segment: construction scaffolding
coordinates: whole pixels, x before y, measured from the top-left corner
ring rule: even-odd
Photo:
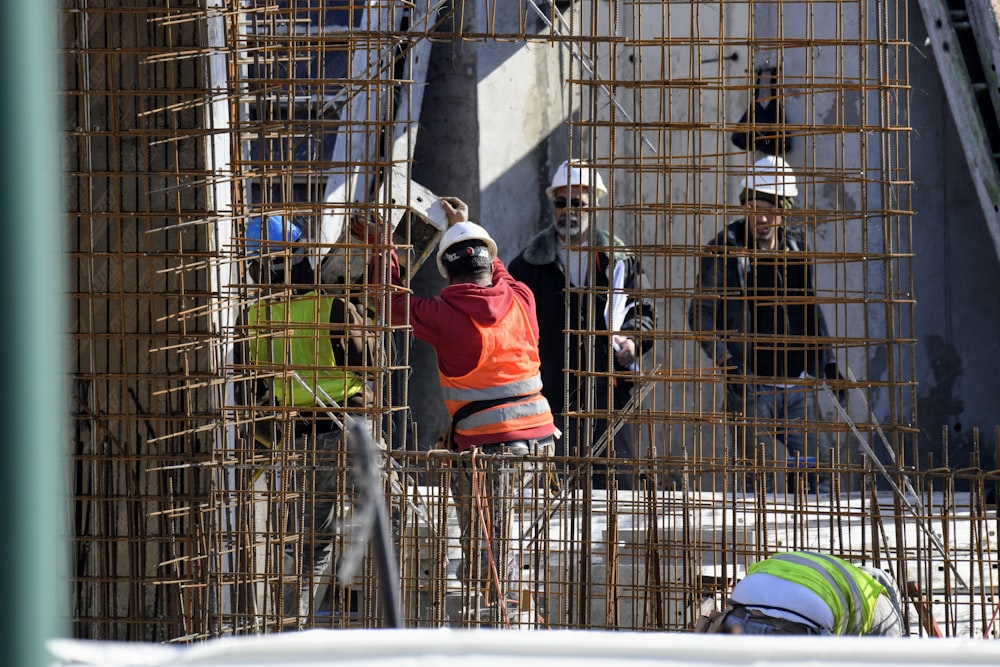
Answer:
[[[959,455],[930,460],[917,430],[906,6],[891,0],[680,2],[664,0],[172,0],[168,3],[66,0],[60,10],[71,291],[73,624],[77,637],[171,642],[314,627],[379,627],[388,597],[364,519],[373,497],[351,471],[356,452],[346,438],[320,449],[322,424],[360,422],[381,446],[380,497],[387,501],[405,625],[688,630],[755,561],[779,550],[816,549],[888,569],[908,594],[907,619],[914,633],[996,637],[998,497],[993,432]],[[640,335],[652,345],[631,372],[564,367],[582,389],[564,424],[586,455],[531,454],[532,483],[505,486],[509,542],[488,545],[498,563],[517,563],[508,581],[518,613],[496,616],[498,577],[460,567],[460,505],[451,483],[468,460],[436,444],[447,424],[432,353],[412,341],[409,326],[391,326],[385,306],[394,290],[433,295],[443,286],[428,259],[447,224],[436,201],[442,195],[461,195],[510,260],[552,216],[543,192],[556,165],[566,158],[586,158],[610,186],[594,215],[641,265],[648,284],[633,297],[656,305],[656,327]],[[755,154],[735,147],[731,136],[765,129],[749,116],[756,98],[785,106],[781,131],[801,192],[787,221],[801,229],[818,286],[810,304],[824,311],[830,334],[815,344],[833,349],[843,378],[801,380],[819,400],[820,417],[804,427],[832,453],[794,456],[779,445],[743,446],[745,432],[776,431],[781,423],[725,409],[726,375],[702,350],[709,336],[687,322],[706,242],[748,211],[737,197]],[[301,333],[261,325],[260,308],[292,309],[293,294],[255,275],[247,261],[262,250],[246,229],[273,216],[296,223],[303,234],[282,246],[310,267],[307,289],[354,305],[354,327],[375,343],[363,361],[348,364],[369,400],[355,406],[317,397],[289,406],[282,402],[322,369],[265,352]],[[405,289],[367,268],[389,246],[362,231],[375,218],[388,222],[406,274]],[[597,424],[632,432],[632,457],[617,460]],[[599,395],[616,376],[634,384],[631,399],[621,411]],[[595,470],[611,465],[636,480],[631,489],[594,485]],[[346,329],[330,324],[307,333],[349,347]],[[573,334],[596,346],[609,335],[597,322]],[[333,518],[321,535],[311,521],[321,505]],[[582,301],[606,297],[592,284],[575,289]]]

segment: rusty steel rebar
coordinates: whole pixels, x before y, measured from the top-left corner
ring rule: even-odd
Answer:
[[[633,255],[647,279],[627,296],[656,304],[656,326],[635,336],[643,346],[637,371],[598,366],[597,345],[611,346],[600,305],[610,292],[593,280],[566,289],[588,307],[585,325],[567,324],[562,336],[582,339],[590,367],[562,367],[582,388],[566,412],[566,440],[579,437],[583,449],[526,458],[539,472],[522,496],[497,499],[511,511],[514,539],[491,548],[518,563],[516,578],[521,612],[503,626],[687,630],[708,598],[717,605],[753,561],[786,549],[821,549],[851,560],[885,562],[916,587],[908,617],[914,633],[996,637],[997,464],[977,441],[974,457],[940,437],[943,456],[928,465],[919,446],[939,424],[916,426],[908,97],[908,34],[893,2],[805,2],[802,16],[780,2],[751,2],[742,27],[711,4],[624,0],[560,3],[525,0],[299,3],[216,1],[105,3],[62,2],[63,141],[68,215],[73,436],[73,630],[78,636],[171,642],[308,627],[376,627],[390,591],[381,583],[370,550],[350,578],[309,566],[309,549],[328,549],[333,560],[360,544],[347,449],[312,450],[321,421],[364,420],[387,447],[380,468],[400,574],[401,624],[414,627],[489,625],[485,579],[460,566],[461,541],[452,482],[459,458],[435,443],[445,424],[433,354],[413,341],[411,323],[391,324],[391,295],[436,295],[442,288],[432,257],[441,231],[428,211],[430,187],[467,198],[508,261],[552,216],[543,192],[553,169],[563,158],[584,158],[601,172],[610,192],[592,207],[594,225],[621,240],[613,251]],[[706,355],[710,332],[690,328],[687,315],[711,241],[727,224],[752,213],[738,198],[753,155],[733,146],[732,133],[764,129],[739,120],[754,102],[755,68],[782,64],[777,93],[789,107],[786,125],[801,193],[786,219],[805,239],[801,257],[816,267],[816,293],[782,293],[825,312],[830,332],[805,344],[833,349],[847,377],[828,382],[851,396],[842,409],[813,377],[788,380],[820,396],[820,417],[805,427],[835,452],[809,469],[779,443],[783,418],[727,409],[727,392],[756,380],[727,374]],[[290,304],[293,289],[256,283],[248,259],[247,223],[260,215],[281,215],[301,226],[304,236],[282,250],[316,266],[303,289],[346,297],[360,313],[352,328],[377,342],[374,360],[344,362],[371,394],[365,407],[325,400],[312,405],[282,405],[272,386],[324,369],[270,358],[270,368],[249,358],[249,347],[288,339],[294,326],[252,327],[246,313],[256,303]],[[367,270],[389,241],[357,234],[355,221],[390,220],[405,284],[390,286],[388,266]],[[610,464],[633,473],[635,489],[596,488],[594,472]],[[324,321],[297,334],[350,345],[345,326]],[[634,436],[633,457],[615,460],[610,442],[620,428]],[[617,382],[637,385],[624,408],[604,407]],[[317,501],[333,507],[322,535],[307,519]],[[785,346],[791,337],[749,333],[739,344]],[[736,309],[757,305],[758,297],[729,294]],[[599,250],[597,233],[568,251]],[[787,269],[788,253],[755,256]],[[816,474],[829,477],[829,493],[816,488]]]

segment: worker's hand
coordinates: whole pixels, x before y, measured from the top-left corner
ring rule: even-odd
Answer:
[[[439,201],[448,218],[449,226],[462,222],[468,221],[469,210],[467,204],[457,197],[442,197]]]
[[[635,344],[633,340],[623,335],[614,335],[613,340],[615,351],[615,358],[618,364],[625,368],[631,368],[635,360]]]
[[[378,243],[391,243],[391,229],[377,213],[359,211],[350,216],[350,232],[353,238],[367,244]]]

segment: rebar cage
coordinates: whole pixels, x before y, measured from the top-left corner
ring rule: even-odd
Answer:
[[[908,592],[907,617],[914,632],[995,637],[996,462],[976,448],[926,467],[915,412],[906,5],[886,1],[681,3],[656,0],[417,0],[66,2],[61,3],[64,145],[72,284],[73,464],[72,519],[74,633],[83,638],[176,641],[307,627],[375,627],[383,623],[375,554],[365,544],[346,440],[321,450],[316,422],[359,419],[384,447],[381,486],[391,519],[406,624],[685,630],[724,595],[751,562],[783,549],[817,549],[888,569]],[[442,288],[429,259],[443,228],[428,204],[439,194],[461,194],[510,260],[550,215],[543,191],[556,164],[565,158],[585,159],[608,183],[608,195],[594,206],[594,220],[636,258],[648,282],[629,297],[655,304],[656,326],[638,336],[650,345],[624,379],[635,384],[626,409],[607,408],[613,368],[563,366],[581,387],[564,429],[582,448],[576,455],[529,454],[537,473],[528,487],[506,484],[494,496],[506,531],[478,535],[503,565],[518,563],[506,589],[517,613],[490,617],[500,577],[461,569],[460,503],[482,519],[492,515],[451,489],[464,460],[436,445],[445,424],[431,352],[411,341],[409,325],[390,326],[389,295],[403,288],[428,296]],[[830,331],[819,344],[834,350],[843,379],[801,381],[819,402],[819,414],[806,428],[830,447],[830,457],[792,456],[778,445],[744,444],[747,429],[774,435],[783,423],[725,409],[726,375],[701,350],[708,336],[687,323],[705,245],[730,221],[748,215],[738,196],[755,154],[735,147],[732,136],[766,130],[750,114],[755,98],[780,100],[786,111],[781,130],[801,192],[786,221],[802,230],[806,257],[816,268],[816,293],[802,297],[825,312]],[[293,293],[252,273],[248,223],[272,215],[296,223],[303,236],[277,245],[314,269],[300,287],[355,304],[354,329],[323,322],[306,332],[254,326],[247,314],[261,301],[291,309]],[[375,341],[370,355],[346,366],[367,388],[363,406],[316,401],[289,407],[274,396],[322,368],[247,350],[297,336],[344,345],[353,329]],[[366,267],[388,244],[359,231],[376,218],[390,223],[407,279],[400,289]],[[612,459],[597,423],[632,432],[632,456]],[[634,478],[633,489],[594,488],[594,468],[610,465]],[[304,526],[318,501],[336,518],[321,537]],[[591,348],[607,342],[608,332],[594,318],[576,334]],[[323,573],[306,566],[305,549],[331,554]],[[351,577],[333,575],[354,548],[362,554]],[[574,290],[592,304],[603,294],[592,282]],[[292,603],[306,588],[317,596],[311,608]],[[328,472],[333,489],[318,489],[316,473]],[[832,398],[838,389],[849,395],[845,410]]]

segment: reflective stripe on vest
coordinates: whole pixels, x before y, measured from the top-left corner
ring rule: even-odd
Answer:
[[[281,405],[302,407],[321,404],[323,392],[341,405],[346,399],[358,393],[363,387],[363,380],[349,371],[338,370],[330,338],[329,322],[332,309],[333,297],[322,296],[314,291],[289,300],[271,299],[251,306],[248,311],[249,343],[250,360],[259,370],[273,372],[275,398]],[[287,371],[294,371],[309,387],[304,387]]]
[[[445,401],[452,401],[464,403],[480,400],[493,400],[513,396],[523,396],[541,391],[542,383],[540,374],[524,380],[514,381],[481,389],[441,387]]]
[[[537,415],[550,414],[550,407],[547,400],[540,394],[535,394],[516,402],[510,402],[474,413],[457,424],[455,429],[464,432],[483,428],[495,424],[506,423],[515,427],[503,430],[518,430],[535,426],[517,426],[516,423]]]
[[[750,567],[748,573],[766,573],[804,586],[822,598],[830,608],[834,617],[833,634],[859,636],[865,634],[870,628],[874,606],[879,596],[885,591],[884,587],[864,572],[845,561],[834,556],[810,552],[792,552],[775,555]]]
[[[541,394],[540,360],[525,305],[514,298],[509,309],[493,326],[483,326],[473,320],[482,340],[482,350],[476,367],[464,376],[450,377],[439,371],[439,378],[448,412],[453,418],[463,406],[482,401],[509,400],[472,413],[455,424],[455,434],[463,436],[491,435],[535,428],[554,423],[547,400]]]

